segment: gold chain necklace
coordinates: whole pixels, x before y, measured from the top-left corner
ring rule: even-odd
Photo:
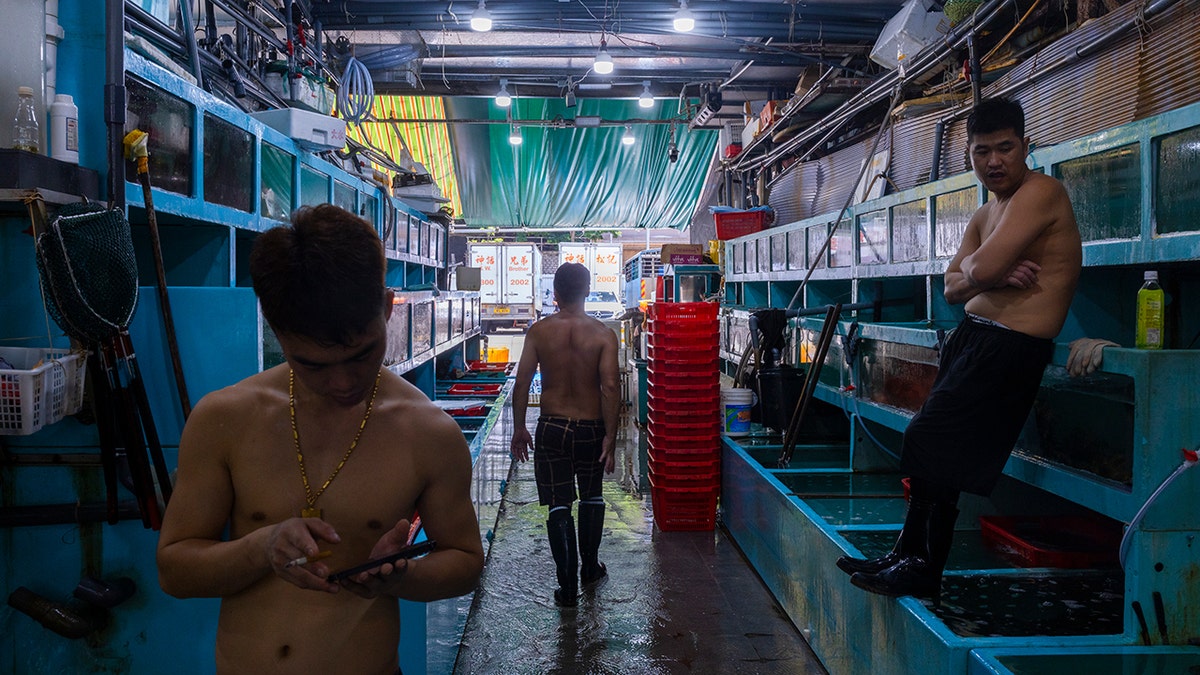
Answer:
[[[358,429],[348,449],[332,473],[320,488],[314,493],[310,485],[306,472],[296,421],[296,411],[294,391],[294,385],[295,379],[294,370],[289,369],[289,411],[294,443],[305,493],[306,507],[301,509],[301,516],[307,518],[312,517],[323,518],[323,510],[316,507],[316,501],[330,485],[339,473],[356,447],[371,414],[376,397],[382,373],[382,369],[378,372],[365,413]]]

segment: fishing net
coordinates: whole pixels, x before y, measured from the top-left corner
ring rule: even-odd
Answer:
[[[137,266],[129,227],[121,211],[108,209],[96,202],[65,205],[36,241],[38,267],[50,317],[71,337],[87,343],[103,342],[127,328],[137,303],[138,289]]]

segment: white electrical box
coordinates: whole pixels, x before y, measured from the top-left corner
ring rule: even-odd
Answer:
[[[304,148],[317,151],[342,149],[346,142],[346,122],[339,118],[320,113],[293,108],[285,108],[254,113],[251,116],[268,126],[290,137]]]
[[[942,37],[949,31],[949,22],[942,11],[932,10],[935,5],[933,0],[908,0],[899,12],[887,22],[870,53],[870,59],[890,69],[896,69],[902,61],[909,62],[923,49]]]

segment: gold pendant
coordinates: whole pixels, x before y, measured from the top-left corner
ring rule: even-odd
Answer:
[[[301,516],[305,518],[323,518],[323,510],[314,506],[307,506],[301,509]]]

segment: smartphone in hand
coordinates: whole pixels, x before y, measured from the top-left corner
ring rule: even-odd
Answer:
[[[430,552],[435,549],[436,543],[433,539],[407,546],[393,553],[361,564],[347,569],[332,573],[327,577],[327,581],[335,583],[368,571],[376,569],[387,563],[393,563],[399,560],[417,557]]]

